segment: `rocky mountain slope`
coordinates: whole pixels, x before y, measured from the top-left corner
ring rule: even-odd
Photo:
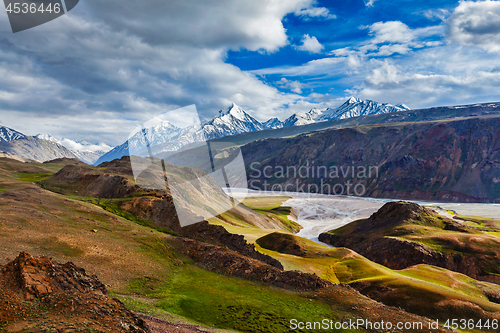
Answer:
[[[40,161],[38,161],[22,157],[18,155],[6,153],[4,152],[0,152],[0,158],[7,158],[12,159],[23,162],[31,162],[35,163]]]
[[[264,190],[265,183],[285,188],[290,191],[317,192],[356,195],[381,198],[416,199],[473,202],[500,202],[500,135],[498,131],[500,116],[487,116],[454,120],[361,126],[339,129],[331,129],[291,138],[261,140],[241,147],[247,169],[249,188]],[[282,169],[290,172],[279,173]]]
[[[87,275],[85,270],[70,262],[61,264],[47,257],[33,257],[27,253],[21,252],[18,257],[0,268],[0,284],[2,288],[0,295],[0,329],[4,329],[8,332],[18,331],[29,332],[55,331],[62,332],[85,330],[97,330],[101,332],[123,332],[146,333],[150,332],[144,321],[133,314],[121,303],[108,297],[106,287],[94,276]]]
[[[0,142],[0,151],[21,156],[22,157],[34,160],[42,161],[47,161],[59,158],[77,158],[70,150],[63,146],[54,142],[33,137],[23,137],[18,139],[7,142]]]
[[[328,244],[351,249],[371,260],[393,269],[401,269],[420,264],[434,265],[467,275],[475,279],[500,284],[500,238],[494,236],[500,229],[496,222],[482,226],[478,222],[459,219],[450,219],[439,215],[430,209],[409,202],[392,202],[386,204],[368,219],[353,222],[341,228],[320,235],[319,239]]]
[[[54,142],[63,146],[70,150],[78,159],[88,164],[92,164],[98,160],[100,156],[102,156],[113,148],[104,143],[94,144],[85,141],[77,142],[70,139],[64,138],[60,139],[52,136],[49,134],[39,134],[34,137]]]

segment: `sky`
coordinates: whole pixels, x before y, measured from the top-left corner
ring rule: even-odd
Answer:
[[[472,1],[346,0],[338,1],[306,0],[80,0],[79,4],[68,14],[38,27],[13,34],[4,7],[0,11],[0,123],[29,135],[48,133],[54,136],[117,145],[125,141],[136,126],[164,112],[195,104],[202,119],[209,119],[233,103],[238,104],[259,120],[264,121],[272,117],[285,118],[296,112],[317,108],[337,107],[350,96],[394,104],[403,103],[414,109],[438,106],[500,101],[500,1]]]

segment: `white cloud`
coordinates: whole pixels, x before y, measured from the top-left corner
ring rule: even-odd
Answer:
[[[430,9],[423,12],[422,11],[422,15],[431,20],[439,20],[444,21],[450,16],[450,12],[448,10],[444,9]]]
[[[377,44],[388,42],[393,43],[405,43],[410,41],[414,39],[415,35],[409,27],[405,24],[399,21],[390,21],[386,22],[377,22],[368,27],[371,33],[374,37],[370,43]]]
[[[308,34],[304,34],[302,40],[301,39],[302,45],[298,46],[297,48],[302,51],[305,51],[311,53],[321,53],[324,48],[324,46],[320,43],[319,42],[315,36],[310,37]]]
[[[301,98],[294,93],[283,93],[259,80],[253,73],[245,72],[225,61],[229,49],[245,49],[273,52],[288,43],[288,37],[281,21],[284,16],[312,6],[313,0],[267,1],[213,0],[199,1],[195,7],[185,0],[159,1],[106,1],[88,0],[81,3],[69,14],[29,31],[16,34],[0,32],[0,106],[2,122],[27,134],[47,133],[76,140],[103,141],[112,144],[122,143],[135,125],[163,112],[195,103],[203,117],[211,117],[220,109],[235,102],[264,118],[274,110]],[[0,27],[8,23],[6,15],[0,15]]]
[[[493,58],[482,59],[477,52],[469,52],[448,46],[443,46],[434,51],[428,50],[422,50],[413,57],[402,62],[386,59],[382,61],[374,59],[370,60],[365,79],[357,88],[355,93],[362,98],[366,98],[394,103],[403,103],[417,107],[425,107],[441,105],[452,105],[491,101],[497,101],[498,97],[496,93],[500,87],[500,71],[496,69],[500,65],[500,61]]]
[[[448,36],[451,41],[466,45],[477,46],[492,52],[500,52],[500,1],[482,1],[478,2],[466,1],[461,1],[459,5],[455,10],[447,22],[448,28]]]
[[[289,89],[293,92],[299,94],[303,93],[302,92],[302,90],[305,86],[305,84],[304,84],[299,81],[295,81],[286,79],[287,78],[282,78],[280,81],[276,82],[278,85],[284,88]]]
[[[295,15],[300,17],[304,20],[309,20],[312,18],[318,18],[326,20],[335,19],[338,17],[334,14],[331,14],[328,8],[322,7],[311,7],[309,8],[304,8],[299,10],[294,13]]]
[[[330,53],[337,56],[355,55],[359,58],[368,57],[388,57],[394,54],[407,54],[413,50],[425,47],[436,46],[441,45],[442,41],[431,39],[440,38],[444,33],[444,27],[440,25],[422,28],[411,29],[405,24],[399,21],[390,21],[386,22],[377,22],[369,26],[362,26],[361,29],[368,29],[369,33],[372,37],[365,42],[354,48],[344,48],[331,51]]]
[[[368,7],[373,7],[376,0],[364,0],[365,6]]]

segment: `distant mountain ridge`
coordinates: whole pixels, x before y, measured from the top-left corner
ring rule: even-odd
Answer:
[[[366,100],[364,101],[354,97],[350,97],[346,102],[336,109],[332,110],[328,109],[322,115],[318,117],[318,121],[325,121],[357,117],[362,116],[379,114],[410,110],[410,108],[403,104],[395,106],[387,103],[380,103],[370,100]]]
[[[225,111],[221,110],[218,116],[209,121],[202,124],[201,128],[189,128],[181,129],[169,123],[163,124],[136,134],[126,142],[116,147],[99,158],[95,163],[96,165],[131,154],[145,157],[148,153],[144,147],[161,145],[161,150],[152,152],[156,154],[171,151],[175,151],[190,143],[201,142],[206,140],[217,139],[242,133],[255,132],[263,130],[305,125],[321,121],[327,121],[383,113],[409,110],[407,106],[395,106],[388,104],[379,103],[369,100],[365,101],[352,97],[336,109],[319,110],[315,108],[305,113],[299,112],[292,115],[283,122],[276,118],[272,118],[265,122],[261,122],[250,115],[242,108],[234,104]],[[148,141],[145,141],[144,134]]]
[[[26,158],[43,162],[60,158],[77,158],[69,149],[59,144],[47,140],[27,136],[7,142],[0,142],[0,151],[20,156]]]

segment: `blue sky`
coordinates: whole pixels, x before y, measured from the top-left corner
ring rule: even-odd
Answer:
[[[500,101],[500,1],[409,1],[361,0],[355,1],[271,0],[82,0],[69,14],[36,28],[12,34],[5,11],[0,11],[0,123],[29,134],[49,133],[55,136],[94,142],[103,141],[113,145],[120,144],[137,125],[163,112],[195,104],[203,118],[210,118],[234,102],[262,121],[274,116],[284,119],[295,112],[318,108],[337,107],[349,96],[395,104],[404,103],[412,108]]]

